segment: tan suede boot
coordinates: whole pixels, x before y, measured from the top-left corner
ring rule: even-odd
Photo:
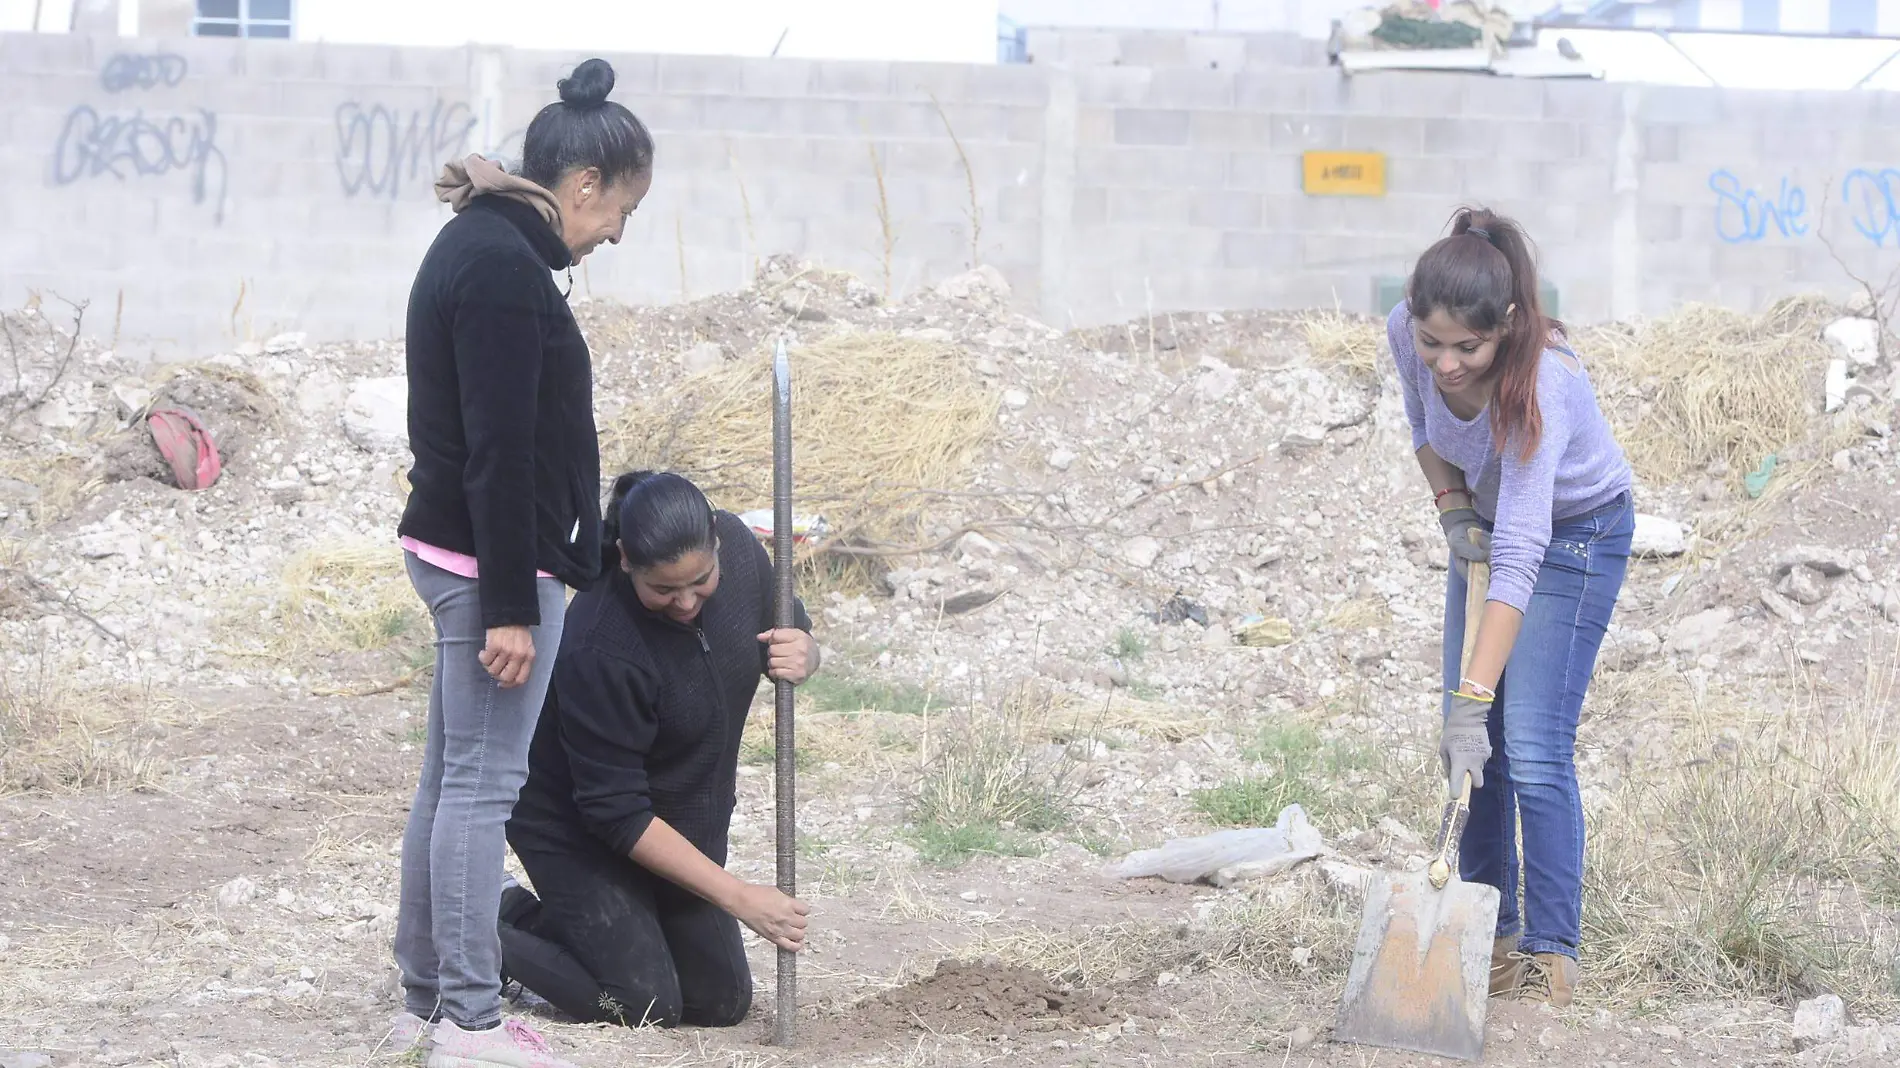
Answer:
[[[1524,967],[1524,956],[1518,952],[1519,940],[1517,936],[1495,938],[1491,960],[1489,994],[1493,997],[1513,995],[1521,983]]]
[[[1556,953],[1540,953],[1532,955],[1517,954],[1526,963],[1524,974],[1516,996],[1518,1001],[1547,1003],[1556,1009],[1570,1006],[1573,1000],[1575,988],[1580,981],[1580,967],[1577,961],[1565,955]]]

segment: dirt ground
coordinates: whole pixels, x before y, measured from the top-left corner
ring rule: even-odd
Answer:
[[[811,340],[887,333],[945,345],[970,363],[996,403],[971,466],[926,517],[921,546],[808,588],[831,678],[801,697],[800,895],[814,907],[810,951],[800,960],[797,1046],[773,1047],[774,957],[749,937],[757,990],[751,1019],[727,1031],[576,1026],[525,999],[513,1005],[581,1065],[1427,1065],[1439,1060],[1329,1041],[1366,872],[1417,864],[1437,813],[1433,720],[1444,568],[1394,395],[1364,323],[1342,356],[1309,317],[1184,315],[1085,332],[1058,332],[1014,314],[979,283],[887,308],[838,278],[776,262],[749,293],[671,309],[582,308],[596,354],[603,427],[692,393],[686,354],[726,367],[784,328]],[[9,431],[22,459],[0,472],[0,646],[11,659],[0,709],[0,1065],[356,1066],[400,1059],[380,1044],[398,1002],[391,951],[400,833],[414,779],[428,677],[422,627],[388,545],[402,498],[400,445],[380,440],[360,384],[400,372],[400,345],[310,346],[292,337],[238,348],[171,381],[233,427],[231,463],[218,487],[187,495],[135,462],[123,393],[166,386],[109,353],[82,352],[76,381]],[[1678,523],[1689,543],[1635,560],[1578,743],[1594,858],[1582,994],[1566,1012],[1493,1001],[1484,1060],[1497,1065],[1752,1065],[1878,1061],[1900,1048],[1894,968],[1900,873],[1879,843],[1900,815],[1900,789],[1884,781],[1900,658],[1900,470],[1884,436],[1894,410],[1883,367],[1862,374],[1872,397],[1795,449],[1759,500],[1725,467],[1638,488],[1639,510]],[[1309,810],[1327,853],[1289,873],[1218,887],[1111,876],[1123,854],[1226,826],[1268,825],[1289,801]],[[744,879],[772,880],[773,806],[767,699],[742,764],[730,866]],[[946,816],[945,775],[999,744],[1001,773],[1053,806]],[[1841,1027],[1796,1022],[1796,1007],[1833,992],[1845,999]],[[1756,865],[1746,847],[1777,827],[1802,840]],[[1722,853],[1761,884],[1731,888]]]

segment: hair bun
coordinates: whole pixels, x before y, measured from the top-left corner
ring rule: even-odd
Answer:
[[[615,76],[612,66],[604,59],[592,58],[580,63],[568,77],[559,80],[557,87],[562,102],[573,107],[587,109],[599,107],[605,103],[615,84]]]

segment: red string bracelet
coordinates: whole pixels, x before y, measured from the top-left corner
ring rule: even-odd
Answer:
[[[1433,498],[1434,508],[1438,507],[1441,503],[1444,496],[1455,493],[1464,494],[1469,501],[1470,493],[1465,487],[1451,487],[1437,492]]]

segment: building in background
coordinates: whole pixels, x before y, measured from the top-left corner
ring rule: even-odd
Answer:
[[[656,53],[986,63],[996,59],[997,0],[627,0],[538,0],[530,6],[515,0],[0,0],[0,30],[76,31],[150,37],[211,36],[289,39],[338,43],[436,47],[481,43],[563,51],[589,49],[605,53]]]

